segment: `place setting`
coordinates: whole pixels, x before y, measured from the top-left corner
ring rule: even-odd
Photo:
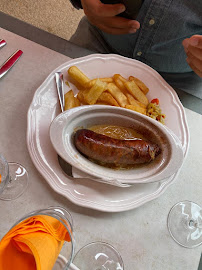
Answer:
[[[22,165],[8,160],[9,153],[5,151],[0,156],[0,200],[2,204],[2,232],[0,244],[0,268],[4,269],[79,270],[118,270],[142,268],[146,265],[161,269],[163,257],[166,264],[171,260],[175,261],[173,267],[178,269],[185,257],[198,259],[202,240],[202,209],[191,189],[198,178],[193,179],[188,187],[187,180],[193,171],[188,176],[189,161],[197,143],[192,139],[190,148],[190,133],[195,123],[190,123],[190,116],[181,103],[174,89],[168,85],[158,73],[148,66],[136,60],[112,54],[106,55],[95,54],[70,60],[55,68],[41,84],[42,78],[38,80],[39,88],[34,87],[34,94],[28,109],[26,130],[26,146],[32,162],[22,159]],[[54,193],[43,182],[44,178]],[[190,193],[186,192],[190,186]],[[20,154],[15,152],[13,156]]]

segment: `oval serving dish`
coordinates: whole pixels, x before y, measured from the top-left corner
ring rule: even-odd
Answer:
[[[114,180],[124,184],[147,183],[158,181],[169,177],[179,170],[182,164],[184,159],[182,147],[180,141],[172,131],[165,126],[155,120],[131,110],[118,107],[99,105],[94,105],[90,106],[82,106],[71,109],[57,116],[52,122],[50,128],[50,138],[53,146],[56,151],[63,159],[74,167],[97,178],[102,179],[104,183],[108,182],[112,184]],[[161,149],[161,154],[156,159],[149,163],[143,164],[130,169],[112,169],[97,164],[89,160],[81,154],[75,147],[73,138],[76,130],[80,128],[88,128],[95,125],[104,125],[114,125],[132,128],[143,135],[148,140],[159,145]]]

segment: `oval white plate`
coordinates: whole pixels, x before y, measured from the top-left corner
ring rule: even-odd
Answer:
[[[84,172],[109,182],[109,183],[117,181],[123,184],[148,183],[162,180],[171,176],[181,167],[184,158],[181,143],[175,134],[165,126],[151,118],[133,111],[119,107],[98,105],[92,105],[90,106],[82,106],[74,108],[63,113],[56,117],[51,124],[50,129],[50,138],[54,148],[59,155],[67,162],[78,169]],[[74,144],[73,137],[76,129],[81,128],[87,128],[97,124],[118,125],[133,128],[140,133],[145,132],[148,140],[151,140],[153,136],[153,141],[157,143],[161,149],[161,153],[154,161],[132,169],[124,170],[115,170],[101,166],[92,162],[79,153]]]
[[[135,184],[131,187],[127,188],[121,188],[100,183],[93,181],[86,181],[85,178],[81,181],[69,179],[63,172],[58,164],[57,155],[53,147],[49,138],[49,128],[52,121],[60,112],[54,77],[55,71],[63,71],[64,79],[68,79],[67,70],[71,65],[76,65],[87,74],[90,78],[111,76],[115,73],[119,73],[124,76],[128,76],[133,74],[145,82],[150,89],[148,95],[149,99],[158,97],[163,111],[166,115],[166,126],[171,129],[180,140],[183,148],[184,156],[187,154],[189,143],[189,132],[185,113],[182,105],[176,93],[155,70],[138,61],[115,55],[93,55],[71,60],[65,63],[52,72],[36,91],[28,111],[27,120],[27,146],[32,160],[38,170],[54,190],[78,205],[108,212],[115,212],[124,211],[138,207],[156,198],[165,192],[165,191],[174,181],[177,177],[177,173],[163,181],[153,183],[141,184]],[[69,88],[64,84],[66,93]]]

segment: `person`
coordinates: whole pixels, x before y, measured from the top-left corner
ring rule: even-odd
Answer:
[[[75,33],[70,39],[71,42],[96,52],[103,53],[113,53],[136,59],[145,63],[159,72],[170,85],[190,93],[202,99],[202,0],[197,0],[193,1],[187,0],[109,0],[76,0],[70,0],[76,9],[83,8],[86,16],[82,19]]]

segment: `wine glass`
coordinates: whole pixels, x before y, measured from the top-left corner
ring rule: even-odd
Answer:
[[[98,241],[97,242],[93,242],[88,244],[83,247],[78,251],[73,259],[73,263],[78,269],[85,270],[124,270],[124,266],[123,261],[120,254],[119,253],[113,246],[107,243]]]
[[[8,163],[4,156],[0,154],[0,199],[3,200],[13,200],[21,196],[26,189],[28,185],[28,174],[25,168],[21,165],[15,162],[10,162]]]
[[[167,226],[168,224],[168,229],[173,239],[179,244],[184,247],[189,248],[193,248],[198,246],[202,244],[202,209],[200,206],[193,202],[189,201],[181,201],[183,202],[179,202],[172,207],[168,215]]]

